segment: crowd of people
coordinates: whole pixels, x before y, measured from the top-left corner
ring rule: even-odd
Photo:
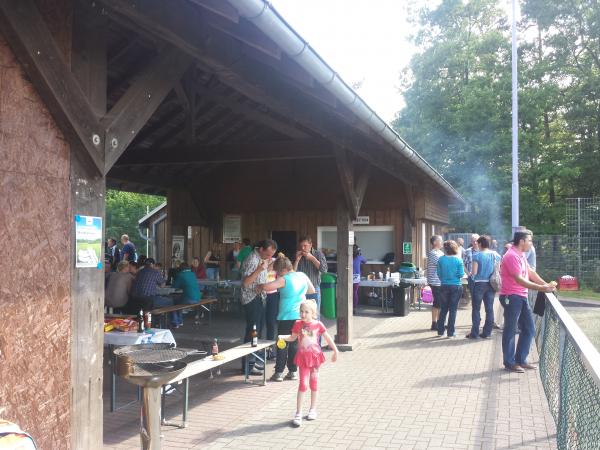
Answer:
[[[445,336],[451,339],[456,337],[455,323],[458,306],[464,290],[471,301],[472,317],[472,328],[465,337],[469,339],[490,338],[494,328],[500,328],[495,324],[494,311],[494,299],[498,293],[500,305],[504,308],[504,326],[502,332],[503,363],[506,369],[515,373],[535,368],[527,360],[535,329],[530,291],[553,292],[556,286],[545,281],[536,273],[535,250],[532,241],[533,233],[521,226],[514,234],[513,239],[505,244],[503,255],[498,252],[497,241],[486,235],[471,234],[471,245],[465,250],[463,239],[443,241],[441,236],[435,235],[430,238],[431,247],[427,255],[427,264],[426,275],[433,297],[431,330],[436,331],[438,336]],[[485,314],[485,320],[481,328],[481,307],[483,303]],[[463,286],[466,279],[466,290]]]
[[[205,270],[197,257],[193,258],[191,266],[183,262],[179,263],[175,270],[171,269],[166,277],[161,264],[143,255],[138,256],[135,246],[126,234],[120,238],[123,247],[119,249],[114,238],[108,239],[106,249],[105,306],[111,308],[115,312],[135,314],[140,310],[148,311],[153,309],[176,304],[193,304],[199,302],[202,296],[197,279],[206,277]],[[181,293],[175,296],[164,296],[159,294],[159,288],[164,287],[168,280],[173,288],[180,289]],[[177,328],[183,325],[183,319],[181,310],[170,313],[171,327]]]

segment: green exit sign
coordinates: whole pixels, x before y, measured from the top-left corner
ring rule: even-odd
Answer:
[[[403,254],[407,255],[412,254],[412,242],[403,242]]]

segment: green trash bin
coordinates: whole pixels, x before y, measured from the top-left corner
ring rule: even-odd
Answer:
[[[337,275],[330,273],[323,273],[321,276],[321,282],[320,286],[321,292],[321,314],[328,319],[336,319],[336,293]]]

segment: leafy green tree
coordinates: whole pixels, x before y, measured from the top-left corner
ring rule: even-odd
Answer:
[[[164,197],[113,190],[107,190],[106,197],[106,238],[115,238],[118,242],[122,234],[127,234],[138,250],[138,254],[145,253],[145,242],[140,236],[138,230],[138,220],[146,214],[148,208],[152,210],[165,201]]]
[[[420,12],[414,42],[420,49],[401,79],[407,106],[398,114],[394,124],[399,133],[429,161],[473,203],[475,209],[471,213],[453,217],[453,224],[458,228],[496,233],[508,232],[510,221],[511,157],[511,77],[510,33],[504,11],[500,10],[494,0],[444,0],[434,9],[423,8]],[[565,198],[575,196],[594,196],[600,191],[600,179],[596,175],[600,169],[600,5],[596,0],[527,0],[522,2],[523,17],[520,24],[519,75],[519,122],[521,222],[539,233],[564,233]]]
[[[420,14],[419,31],[413,40],[422,50],[413,57],[409,70],[402,75],[402,84],[407,105],[398,115],[393,124],[400,134],[472,202],[474,211],[454,218],[456,228],[480,230],[500,234],[507,211],[506,197],[510,191],[510,44],[505,37],[508,30],[505,16],[494,0],[475,0],[465,4],[459,0],[445,0],[434,10],[423,9]]]

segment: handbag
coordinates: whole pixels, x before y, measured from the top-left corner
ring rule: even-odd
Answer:
[[[495,256],[496,255],[492,254],[492,258],[494,258],[494,268],[491,275],[490,276],[489,281],[492,288],[495,292],[499,292],[501,289],[502,283],[500,274],[500,270],[501,260],[495,260]]]
[[[545,294],[544,292],[538,291],[536,299],[533,310],[534,314],[539,315],[537,316],[544,317],[546,299]]]

